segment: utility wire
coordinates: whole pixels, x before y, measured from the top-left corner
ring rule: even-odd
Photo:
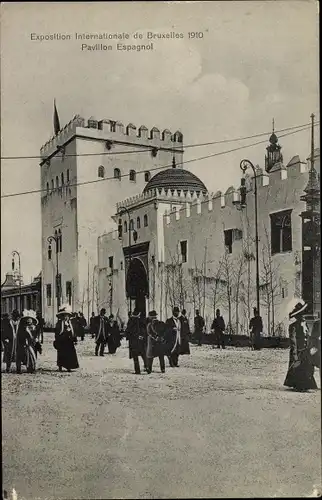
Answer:
[[[268,135],[272,133],[271,131],[269,132],[265,132],[249,136],[242,137],[202,143],[182,145],[181,149],[173,147],[170,149],[181,151],[182,148],[184,149],[207,146],[211,145],[235,142],[246,140]],[[146,152],[150,152],[152,148],[158,149],[158,147],[152,145],[147,149],[124,151],[112,151],[100,153],[65,154],[64,157],[76,157],[99,156],[113,155],[126,154],[134,154]],[[47,160],[42,156],[36,155],[38,156],[4,156],[0,158],[3,160],[9,160],[32,159],[40,159],[44,162]],[[282,132],[289,131],[305,127],[310,126],[310,123],[286,128],[275,131],[276,135]],[[317,121],[316,125],[320,123]],[[61,152],[58,149],[57,152]]]
[[[206,159],[224,155],[233,152],[244,149],[262,144],[267,143],[267,139],[260,141],[220,152],[215,153],[200,157],[195,158],[177,163],[177,165],[181,165],[203,160]],[[1,194],[1,198],[6,198],[44,192],[47,192],[47,189],[37,189],[23,192],[13,193],[2,195]],[[116,180],[114,176],[113,177],[109,177],[97,179],[90,181],[86,181],[78,183],[71,184],[65,185],[68,187],[72,187],[85,185],[112,180]],[[296,133],[311,129],[309,125],[308,127],[293,131],[282,135],[279,137],[284,137],[296,134]],[[148,170],[148,172],[166,169],[172,167],[172,164],[155,167]],[[122,174],[117,178],[127,177],[130,175],[128,174]],[[146,173],[146,170],[141,172],[137,172],[137,175]]]

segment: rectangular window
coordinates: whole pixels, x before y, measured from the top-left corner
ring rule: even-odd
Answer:
[[[186,263],[187,261],[187,241],[185,240],[180,242],[180,247],[181,261],[182,263]]]
[[[109,268],[112,269],[113,269],[113,256],[110,256],[109,259]]]
[[[47,306],[51,306],[52,304],[52,286],[51,284],[47,284],[46,287],[46,292]]]
[[[291,215],[292,210],[286,210],[286,211],[270,214],[271,224],[271,253],[273,254],[285,252],[292,251],[292,238]]]
[[[233,230],[231,229],[229,230],[225,230],[224,233],[224,240],[225,246],[229,254],[230,253],[231,255],[232,251],[233,235]]]
[[[59,275],[56,275],[56,298],[59,297],[61,297],[61,274],[57,274]]]
[[[72,282],[70,281],[66,281],[66,298],[69,305],[71,305],[72,293]]]

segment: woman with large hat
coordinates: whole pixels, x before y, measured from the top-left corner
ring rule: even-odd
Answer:
[[[290,354],[288,371],[284,382],[284,386],[290,387],[300,391],[305,391],[311,389],[316,389],[317,387],[314,377],[314,368],[308,346],[308,329],[303,316],[308,305],[302,300],[294,299],[289,305],[289,322]]]
[[[147,350],[146,354],[147,362],[147,372],[151,373],[152,371],[153,358],[157,357],[159,358],[161,372],[165,374],[165,362],[164,358],[166,346],[166,334],[167,328],[165,323],[161,321],[158,321],[156,311],[152,310],[148,315],[147,334]]]
[[[58,320],[56,325],[54,346],[57,351],[57,365],[60,372],[64,368],[69,372],[73,369],[79,368],[78,360],[75,345],[77,342],[77,325],[76,320],[71,318],[72,314],[72,310],[68,304],[60,306],[57,316]]]

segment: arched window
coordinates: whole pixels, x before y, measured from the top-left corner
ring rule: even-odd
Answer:
[[[130,170],[129,175],[129,177],[130,181],[134,181],[135,183],[136,179],[136,174],[135,170]]]
[[[60,252],[62,252],[62,233],[60,228],[58,231],[58,252],[62,253]]]
[[[53,192],[54,189],[54,180],[52,179],[51,184],[51,188]]]
[[[145,177],[144,175],[145,179],[145,182],[149,182],[151,178],[151,176],[150,172],[146,171],[148,172],[145,172]]]
[[[46,186],[47,194],[49,194],[49,183],[47,182]]]
[[[59,186],[59,179],[57,175],[56,177],[56,187],[58,190]]]
[[[64,186],[64,174],[62,171],[61,176],[61,185]]]
[[[141,225],[140,224],[140,217],[137,217],[137,229],[140,229]]]
[[[70,173],[68,168],[66,174],[67,180],[67,184],[70,180]]]
[[[103,167],[102,165],[98,167],[98,177],[100,178],[104,178],[105,176],[105,170],[104,165]]]
[[[130,220],[129,229],[132,230],[134,229],[134,223],[133,219]]]
[[[127,221],[124,221],[124,233],[128,232],[127,231]]]
[[[145,213],[144,218],[144,227],[147,227],[148,225],[148,217]]]
[[[114,178],[117,179],[121,180],[121,172],[119,168],[115,168],[114,171]]]

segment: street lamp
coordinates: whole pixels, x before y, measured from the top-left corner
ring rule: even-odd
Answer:
[[[136,243],[137,237],[137,233],[134,229],[134,226],[132,229],[130,211],[125,207],[121,207],[118,214],[121,216],[125,213],[128,215],[128,222],[129,242],[129,263],[128,272],[130,271],[132,258],[131,251],[131,232],[133,229],[133,238]],[[119,240],[120,238],[121,240],[123,231],[122,230],[122,224],[118,224],[118,230]],[[130,315],[132,312],[131,293],[131,289],[130,292],[130,298],[129,309]],[[126,281],[127,283],[127,278]]]
[[[20,254],[18,251],[14,250],[12,253],[12,269],[14,272],[15,268],[15,256],[19,257],[18,258],[19,274],[19,300],[20,312],[22,313],[23,308],[22,305],[21,283],[21,278],[22,280],[21,273],[21,259]]]
[[[254,186],[255,208],[255,237],[256,259],[256,289],[257,309],[259,317],[260,315],[260,311],[259,274],[259,248],[258,225],[258,211],[257,188],[257,179],[256,170],[252,162],[244,158],[240,163],[240,167],[243,173],[243,176],[241,180],[240,193],[240,209],[246,207],[246,197],[247,191],[246,184],[245,173],[248,167],[250,167],[254,174]]]
[[[55,243],[56,259],[56,291],[57,309],[57,313],[58,313],[60,305],[60,292],[59,271],[59,264],[58,259],[59,247],[60,235],[56,234],[58,235],[53,235],[48,237],[47,240],[49,242],[50,246],[48,249],[48,259],[51,260],[52,252],[51,248],[51,244],[54,240]]]

